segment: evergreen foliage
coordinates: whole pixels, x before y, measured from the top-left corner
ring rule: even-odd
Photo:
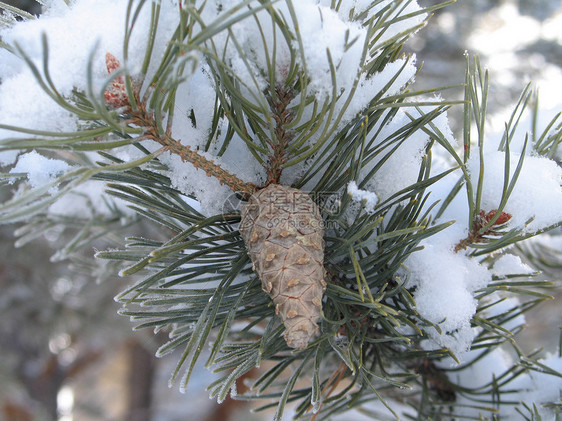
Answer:
[[[129,2],[123,51],[124,67],[113,66],[102,89],[95,85],[90,65],[87,90],[75,90],[71,97],[60,94],[49,73],[49,38],[42,37],[44,63],[39,68],[19,45],[1,45],[23,59],[51,99],[79,119],[81,129],[71,132],[50,132],[0,124],[1,128],[18,134],[0,141],[0,151],[37,151],[45,156],[64,160],[72,169],[59,173],[44,185],[30,186],[25,173],[3,173],[3,189],[15,189],[15,194],[0,205],[0,220],[20,223],[19,243],[27,242],[54,228],[69,230],[75,237],[60,247],[55,259],[66,259],[102,240],[124,246],[96,252],[96,258],[119,263],[119,275],[136,281],[115,298],[123,305],[121,313],[135,321],[135,329],[149,328],[169,333],[169,340],[159,348],[158,357],[180,349],[182,354],[170,381],[185,391],[196,364],[202,364],[220,374],[207,390],[221,403],[229,394],[238,399],[265,400],[260,409],[276,408],[274,419],[281,419],[291,403],[296,418],[319,419],[354,409],[376,419],[408,418],[415,419],[462,419],[465,404],[455,403],[462,395],[480,416],[498,420],[505,404],[515,406],[524,419],[539,420],[541,411],[512,397],[517,378],[530,370],[562,378],[561,374],[540,362],[539,351],[525,355],[513,338],[523,327],[510,322],[550,297],[552,282],[535,278],[541,270],[547,274],[560,268],[559,252],[525,239],[558,228],[562,220],[536,231],[508,224],[511,217],[504,209],[518,180],[526,154],[522,153],[514,168],[510,148],[520,118],[536,103],[531,87],[525,88],[506,127],[500,149],[505,155],[504,186],[497,210],[485,209],[482,204],[488,75],[477,59],[468,57],[464,84],[421,92],[407,84],[397,92],[390,90],[411,58],[403,55],[404,41],[426,24],[425,20],[387,38],[387,29],[414,15],[429,14],[446,3],[403,14],[412,1],[375,2],[361,11],[351,9],[349,19],[367,28],[361,61],[350,89],[340,90],[330,51],[325,51],[332,67],[332,85],[325,96],[319,95],[312,87],[292,1],[285,1],[287,14],[280,12],[275,1],[242,0],[211,22],[205,16],[205,2],[180,2],[178,25],[164,52],[154,50],[162,4],[142,0]],[[320,332],[304,350],[291,350],[283,338],[284,327],[253,269],[239,231],[240,205],[254,192],[270,183],[284,184],[291,169],[291,186],[307,191],[319,207],[324,223],[326,286]],[[441,219],[456,198],[463,194],[468,204],[468,235],[455,249],[491,268],[508,246],[527,258],[536,272],[498,276],[474,294],[480,303],[471,325],[479,331],[470,348],[480,352],[461,362],[449,348],[426,349],[427,329],[443,330],[418,312],[405,260],[423,247],[421,242],[446,230],[455,222]],[[195,149],[172,137],[178,88],[203,62],[216,90],[214,113],[205,148]],[[420,131],[429,136],[416,181],[370,207],[366,200],[358,204],[347,191],[351,182],[364,191],[398,148]],[[233,189],[232,204],[210,216],[198,206],[196,196],[180,190],[169,177],[167,163],[160,158],[171,153]],[[500,347],[509,348],[516,358],[514,365],[482,387],[470,388],[455,380],[457,374]],[[65,195],[82,194],[77,188],[88,180],[105,184],[105,204],[90,203],[90,212],[79,218],[53,214],[48,208]],[[256,69],[256,60],[237,41],[232,25],[253,18],[259,28],[267,19],[275,29],[273,41],[261,32],[267,67]],[[265,171],[260,183],[245,181],[212,160],[243,144]],[[372,77],[400,57],[404,63],[359,113],[350,118],[345,116],[363,77]],[[151,28],[142,67],[136,74],[127,69],[128,41],[143,8],[150,8]],[[524,146],[552,159],[562,138],[559,115],[542,131],[530,132]],[[464,107],[463,150],[458,150],[437,121],[451,106]],[[260,74],[252,86],[239,75],[214,41],[219,35],[238,51],[250,74]],[[437,202],[431,196],[431,187],[453,173],[459,176],[445,201]],[[434,148],[446,151],[452,166],[438,173],[432,172]],[[429,98],[431,94],[447,89],[465,89],[461,102]],[[495,313],[487,311],[507,299],[500,292],[529,298]],[[249,373],[254,379],[249,392],[236,395],[237,380]],[[289,65],[280,72],[276,51],[281,45],[289,47]],[[142,156],[128,161],[119,156],[120,147],[135,147]],[[473,154],[481,154],[481,173],[468,172],[467,163]],[[390,133],[383,130],[402,111],[408,120]],[[9,23],[10,12],[25,20],[32,17],[0,3],[6,12],[2,19]],[[122,88],[126,95],[108,100],[107,94]],[[549,403],[552,413],[561,414],[560,401]],[[460,364],[450,367],[442,362],[451,358]],[[190,118],[195,126],[199,116],[192,111]],[[331,7],[337,10],[342,4],[333,0]],[[151,238],[141,227],[150,226]],[[125,202],[129,210],[115,204]]]

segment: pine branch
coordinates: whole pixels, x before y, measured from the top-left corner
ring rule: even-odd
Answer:
[[[147,138],[151,139],[161,144],[170,152],[179,156],[183,161],[191,163],[195,168],[204,170],[207,176],[216,178],[221,184],[225,184],[234,192],[241,192],[246,198],[257,190],[257,186],[252,183],[243,181],[235,175],[225,170],[211,160],[206,158],[198,152],[183,144],[167,135],[163,136],[159,136],[149,135]]]
[[[170,152],[179,156],[183,161],[191,163],[195,168],[204,170],[207,176],[216,178],[221,184],[225,184],[235,192],[240,192],[247,197],[256,191],[256,186],[252,183],[245,182],[233,174],[225,170],[211,160],[205,157],[198,152],[183,144],[178,140],[172,138],[169,129],[163,134],[154,113],[147,110],[147,104],[139,98],[138,87],[133,93],[135,107],[131,106],[131,101],[126,89],[125,83],[122,77],[118,76],[112,82],[110,87],[105,90],[105,99],[108,104],[126,116],[125,123],[131,126],[137,126],[142,128],[144,132],[142,139],[150,139],[162,145]],[[106,60],[108,72],[113,74],[120,66],[119,62],[112,54],[106,53]]]
[[[84,130],[62,133],[1,126],[27,137],[2,140],[3,150],[97,151],[104,161],[93,164],[68,155],[78,168],[58,176],[50,184],[15,198],[0,209],[11,218],[29,218],[31,212],[38,214],[80,182],[90,180],[106,183],[108,195],[124,201],[145,224],[156,227],[157,235],[133,233],[120,250],[99,251],[96,256],[120,264],[120,276],[138,275],[137,282],[115,297],[124,305],[121,312],[137,323],[137,327],[168,331],[170,340],[159,348],[159,356],[182,350],[173,378],[185,389],[195,366],[208,348],[206,366],[215,368],[220,377],[209,386],[210,394],[222,402],[236,386],[238,380],[267,360],[271,362],[241,399],[275,399],[260,409],[276,407],[275,419],[281,419],[288,403],[294,403],[296,417],[320,419],[377,401],[387,412],[369,409],[378,418],[400,415],[395,403],[407,401],[420,418],[456,416],[457,399],[468,397],[477,411],[501,411],[495,397],[510,393],[513,381],[533,370],[550,373],[534,354],[525,355],[514,340],[522,326],[505,327],[545,299],[552,283],[531,279],[532,274],[497,276],[477,291],[467,291],[480,305],[470,324],[476,335],[472,348],[483,353],[457,368],[443,368],[446,357],[460,364],[453,351],[443,345],[427,350],[427,341],[434,334],[455,342],[458,331],[447,331],[442,322],[424,314],[415,299],[422,285],[408,269],[408,259],[455,221],[440,220],[460,191],[466,188],[469,235],[454,250],[473,249],[453,256],[478,260],[481,270],[489,270],[497,256],[492,252],[532,236],[521,227],[503,230],[511,220],[504,209],[524,166],[522,157],[511,175],[510,146],[524,109],[531,104],[530,89],[525,90],[509,121],[501,147],[505,154],[503,187],[497,210],[482,210],[488,76],[477,61],[466,71],[464,153],[457,152],[438,119],[456,102],[421,98],[434,90],[410,91],[410,58],[400,56],[406,38],[427,23],[424,18],[406,27],[404,22],[433,10],[438,6],[402,13],[415,3],[410,0],[371,4],[361,14],[352,9],[346,18],[366,30],[357,68],[346,87],[342,89],[335,49],[325,51],[330,82],[322,94],[311,84],[313,63],[307,60],[295,2],[287,1],[281,9],[275,3],[244,0],[208,23],[204,8],[186,4],[179,6],[179,24],[163,51],[155,51],[161,3],[152,4],[147,45],[139,75],[135,78],[110,55],[106,57],[110,78],[98,93],[90,65],[87,89],[67,99],[58,92],[49,73],[47,43],[44,37],[43,71],[21,48],[14,47],[50,98],[81,120]],[[157,158],[166,150],[248,199],[253,193],[270,191],[291,171],[295,187],[311,190],[306,212],[299,213],[308,222],[293,232],[275,223],[300,221],[299,217],[274,219],[282,200],[272,200],[274,210],[259,213],[256,236],[262,235],[270,244],[257,244],[245,223],[253,203],[245,203],[241,211],[203,215],[192,202],[194,196],[175,188],[168,170]],[[268,295],[277,284],[295,288],[301,279],[277,277],[269,268],[286,239],[295,239],[281,265],[305,264],[303,241],[312,221],[327,228],[305,246],[315,248],[316,284],[303,293],[326,288],[324,297],[306,297],[316,307],[309,319],[313,332],[292,351],[284,337],[297,310],[279,309]],[[171,133],[179,90],[201,63],[213,81],[216,94],[210,132],[202,136],[205,153],[184,144]],[[116,208],[109,218],[55,218],[43,213],[20,231],[22,243],[54,226],[65,225],[77,234],[62,248],[60,257],[70,256],[99,238],[111,239],[119,214]],[[429,139],[419,147],[420,158],[411,181],[369,207],[346,192],[352,181],[362,190],[372,189],[395,154],[423,135]],[[475,388],[465,387],[456,375],[501,347],[510,346],[518,359],[489,383]],[[265,187],[244,181],[215,162],[208,151],[221,158],[237,141],[268,172]],[[542,133],[532,132],[530,142],[542,156],[551,156],[561,141],[558,115]],[[381,75],[383,82],[352,116],[348,113],[363,83]],[[236,25],[247,20],[256,24],[257,52],[241,43]],[[124,58],[143,4],[130,2],[127,12]],[[128,163],[117,158],[120,146],[134,146],[146,156]],[[433,189],[448,177],[457,181],[440,206]],[[480,174],[466,170],[473,142],[480,147]],[[431,163],[437,147],[453,164],[437,173]],[[532,260],[554,268],[560,263],[553,256],[541,260],[538,247]],[[503,307],[509,294],[532,297],[528,301]],[[141,143],[149,139],[162,147],[153,155]],[[277,60],[282,47],[288,50],[281,72]],[[298,297],[280,294],[272,300],[306,301]],[[25,182],[24,173],[6,175],[4,179]],[[358,38],[347,37],[344,50],[355,47]],[[197,110],[191,111],[192,122],[201,121]],[[63,186],[57,194],[49,195],[49,188]],[[390,73],[387,67],[400,57],[400,61]],[[228,125],[225,135],[219,135],[221,124]],[[476,139],[471,138],[472,122],[476,127]],[[283,192],[298,190],[277,186]]]

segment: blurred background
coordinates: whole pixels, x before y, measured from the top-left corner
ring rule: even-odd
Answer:
[[[87,259],[73,261],[51,262],[54,251],[52,245],[64,234],[53,232],[46,238],[38,238],[20,248],[14,249],[14,226],[0,228],[0,420],[11,421],[224,421],[270,419],[270,416],[249,415],[244,403],[228,400],[220,406],[208,398],[204,387],[212,381],[213,374],[200,368],[185,394],[179,393],[177,385],[168,389],[168,380],[178,358],[175,354],[159,359],[154,358],[155,349],[166,340],[150,331],[134,332],[128,319],[117,315],[118,306],[112,298],[130,282],[126,279],[101,277]],[[540,109],[547,114],[562,106],[562,7],[559,0],[463,0],[437,12],[428,26],[409,42],[407,50],[416,54],[423,67],[414,86],[421,89],[463,82],[466,63],[464,53],[479,54],[483,66],[489,68],[491,82],[489,109],[492,130],[502,131],[505,119],[525,85],[532,79],[540,91]],[[562,318],[562,307],[559,300],[552,300],[527,315],[530,326],[519,339],[526,351],[542,346],[553,352],[558,344],[557,330]],[[6,1],[37,15],[42,11],[40,5],[33,1]],[[461,98],[462,93],[459,89],[442,92],[445,98]],[[452,128],[458,130],[460,112],[450,114]],[[437,0],[418,0],[421,5],[438,4]],[[240,381],[239,392],[245,387]]]

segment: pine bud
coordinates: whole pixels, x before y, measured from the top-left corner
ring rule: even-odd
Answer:
[[[111,83],[108,88],[104,92],[104,98],[107,104],[113,108],[118,108],[130,105],[123,76],[117,76]],[[121,65],[118,59],[110,53],[108,51],[105,57],[108,74],[111,74],[119,69]]]
[[[300,190],[272,183],[252,196],[247,204],[242,206],[242,217],[239,230],[248,250],[254,269],[261,280],[263,290],[269,294],[273,301],[276,313],[281,317],[286,329],[284,337],[289,347],[299,349],[305,349],[309,342],[319,331],[318,323],[322,314],[322,300],[326,285],[324,280],[325,272],[323,265],[324,251],[324,227],[318,208],[309,195]]]
[[[491,220],[496,216],[497,210],[493,209],[495,210],[492,210],[487,213],[483,210],[480,211],[479,214],[480,217],[482,222],[482,226],[486,225]],[[498,218],[494,224],[495,225],[502,225],[504,224],[511,219],[512,215],[506,212],[501,212]]]

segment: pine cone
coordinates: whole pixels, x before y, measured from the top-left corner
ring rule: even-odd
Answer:
[[[281,317],[286,328],[284,337],[289,347],[299,349],[305,349],[309,342],[319,331],[318,323],[322,314],[322,299],[326,284],[324,280],[325,272],[323,265],[324,251],[324,227],[318,208],[308,194],[297,189],[276,184],[272,184],[252,196],[247,204],[242,206],[242,217],[239,230],[253,263],[253,268],[261,279],[263,290],[269,294],[275,305],[275,311]]]

